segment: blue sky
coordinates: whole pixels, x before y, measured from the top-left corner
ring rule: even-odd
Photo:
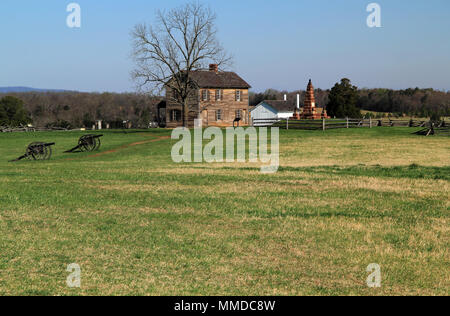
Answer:
[[[450,91],[450,0],[307,0],[205,0],[218,14],[219,38],[225,48],[234,55],[233,69],[251,84],[256,92],[271,88],[293,90],[306,88],[308,78],[312,78],[316,87],[328,89],[343,77],[347,77],[360,87],[384,87],[388,88],[427,87]],[[47,0],[42,1],[22,0],[0,0],[0,86],[25,86],[86,91],[109,91],[113,92],[134,91],[129,74],[133,67],[130,57],[131,42],[129,32],[136,23],[152,23],[156,9],[173,8],[185,2],[177,0]],[[82,11],[82,29],[71,29],[66,26],[66,6],[72,2],[80,3]],[[368,28],[366,24],[366,6],[372,2],[380,3],[382,10],[382,28]]]

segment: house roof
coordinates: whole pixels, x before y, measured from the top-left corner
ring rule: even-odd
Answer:
[[[193,81],[197,84],[199,88],[219,88],[230,89],[234,88],[241,89],[248,89],[252,87],[239,76],[234,72],[224,72],[204,71],[193,71],[190,75]]]
[[[279,112],[293,112],[295,108],[295,104],[289,101],[275,100],[265,100],[260,103],[260,104],[264,103],[268,105],[274,109]]]

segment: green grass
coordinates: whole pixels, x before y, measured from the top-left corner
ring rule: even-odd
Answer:
[[[162,130],[123,132],[104,131],[103,143],[99,153],[64,154],[84,132],[72,132],[0,134],[0,291],[0,295],[381,295],[450,295],[449,225],[450,143],[448,137],[423,137],[410,134],[417,129],[401,128],[375,128],[325,131],[280,131],[281,168],[273,175],[260,174],[258,164],[218,163],[174,164],[170,156],[171,146],[170,131]],[[33,141],[56,141],[52,160],[43,162],[24,161],[15,163],[6,162],[23,154],[27,144]],[[80,264],[82,271],[82,288],[73,290],[66,286],[66,267],[71,263]],[[382,270],[382,288],[372,290],[365,285],[369,263],[378,263]]]

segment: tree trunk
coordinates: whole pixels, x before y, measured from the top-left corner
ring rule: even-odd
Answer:
[[[189,120],[189,108],[188,99],[185,99],[183,103],[183,112],[182,110],[183,118],[183,126],[186,128],[188,128]]]

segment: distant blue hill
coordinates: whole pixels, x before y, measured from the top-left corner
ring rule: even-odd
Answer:
[[[53,89],[39,89],[28,87],[0,87],[0,93],[14,93],[33,92],[73,92],[69,90]]]

